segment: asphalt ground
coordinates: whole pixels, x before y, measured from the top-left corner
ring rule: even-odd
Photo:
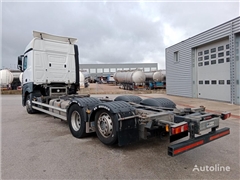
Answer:
[[[4,179],[225,179],[240,179],[239,170],[239,135],[240,129],[239,106],[221,102],[198,99],[169,96],[165,94],[139,94],[141,98],[156,97],[166,97],[172,100],[180,107],[197,107],[201,105],[206,106],[207,111],[213,112],[228,111],[232,112],[232,117],[227,120],[221,122],[220,127],[229,127],[231,132],[229,135],[175,157],[167,156],[168,138],[159,139],[155,138],[138,142],[127,146],[119,147],[117,145],[109,146],[102,144],[94,134],[82,139],[77,139],[72,136],[69,130],[67,123],[44,114],[39,114],[29,115],[21,104],[21,95],[1,95],[1,114],[1,178]],[[99,97],[107,96],[114,99],[117,95],[113,94],[105,95],[93,95]]]

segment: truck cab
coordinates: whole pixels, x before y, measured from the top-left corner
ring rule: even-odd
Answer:
[[[18,57],[18,68],[23,72],[22,83],[22,103],[25,107],[27,99],[32,99],[33,96],[37,97],[44,96],[51,96],[65,94],[75,94],[79,89],[79,63],[78,46],[74,43],[76,43],[77,39],[68,37],[63,37],[57,36],[35,31],[33,31],[33,38],[30,42],[25,49],[24,54]]]

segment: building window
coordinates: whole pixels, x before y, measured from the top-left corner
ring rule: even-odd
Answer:
[[[209,58],[209,56],[204,56],[204,60],[208,60]]]
[[[179,52],[177,51],[178,52],[174,52],[174,60],[175,62],[179,62]]]
[[[224,59],[218,59],[218,63],[224,63]]]
[[[216,60],[212,60],[211,63],[212,64],[216,64]]]
[[[209,84],[209,80],[205,80],[205,84]]]
[[[116,68],[110,68],[110,72],[116,72]]]
[[[200,52],[198,52],[198,56],[202,56],[203,55],[202,51]]]
[[[204,62],[205,67],[207,65],[209,65],[209,61],[208,61]]]
[[[216,54],[212,54],[211,57],[211,59],[216,58]]]
[[[117,71],[119,71],[123,70],[123,68],[117,68]]]
[[[230,58],[228,58],[230,57],[226,58],[226,62],[230,62]]]
[[[205,50],[204,53],[205,54],[209,54],[209,50]]]
[[[224,50],[224,46],[219,46],[218,49],[218,51],[220,51]]]
[[[212,84],[217,84],[217,81],[216,80],[212,80],[211,83]]]
[[[103,71],[103,69],[98,68],[97,71],[97,73],[102,73]]]
[[[229,44],[227,44],[226,47],[226,49],[229,49]]]
[[[150,70],[150,68],[149,67],[145,67],[144,70],[145,72],[149,72]]]
[[[199,84],[203,84],[203,81],[201,80],[200,79]]]
[[[216,52],[216,48],[212,48],[211,50],[211,54],[212,53]]]
[[[104,72],[109,72],[109,68],[104,68]]]
[[[203,66],[203,63],[201,62],[197,64],[199,65],[197,66]]]
[[[221,85],[224,85],[224,80],[219,80],[219,84]]]
[[[226,55],[228,56],[230,54],[229,51],[226,51]]]
[[[96,69],[90,69],[90,73],[96,73]]]
[[[202,61],[203,59],[203,57],[198,57],[198,61]]]
[[[222,53],[218,53],[218,57],[223,57],[224,56],[224,52],[220,52]]]
[[[227,84],[229,85],[230,84],[230,80],[227,80]]]

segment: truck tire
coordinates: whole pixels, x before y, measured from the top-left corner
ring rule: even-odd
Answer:
[[[81,138],[85,136],[86,136],[86,124],[83,117],[83,112],[81,108],[76,104],[75,104],[71,106],[68,113],[67,118],[70,130],[73,136],[77,138]]]
[[[104,109],[100,110],[96,113],[95,120],[96,133],[99,139],[103,144],[108,145],[112,145],[116,143],[117,141],[117,129],[116,131],[117,125],[117,116],[112,114],[108,111]]]
[[[131,95],[122,95],[124,96],[119,96],[114,99],[114,101],[118,101],[133,102],[139,104],[142,100],[143,99],[137,96]]]
[[[32,114],[36,113],[36,109],[35,111],[32,107],[32,101],[31,94],[28,94],[26,98],[26,112],[27,110],[28,114]]]
[[[172,101],[166,98],[148,98],[150,99],[146,99],[142,100],[140,104],[150,106],[161,107],[172,108],[176,108],[176,104]]]

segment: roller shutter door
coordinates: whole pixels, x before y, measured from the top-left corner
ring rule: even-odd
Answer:
[[[198,98],[202,98],[231,102],[230,95],[230,67],[229,44],[229,39],[225,39],[220,41],[216,42],[203,46],[197,48],[197,66],[198,92]]]

